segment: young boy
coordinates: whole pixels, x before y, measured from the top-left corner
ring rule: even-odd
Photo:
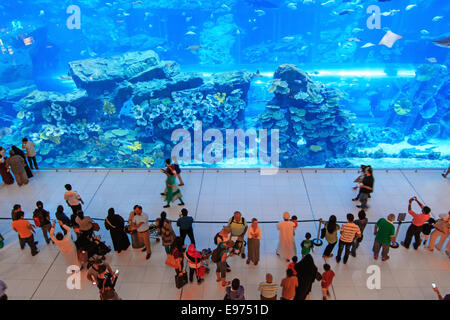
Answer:
[[[292,270],[294,275],[296,276],[297,274],[294,268],[294,267],[298,260],[298,257],[297,256],[293,256],[291,260],[293,262],[289,262],[288,265],[288,269]]]
[[[298,220],[297,216],[293,215],[291,219],[289,220],[294,223],[296,229],[298,227],[298,223],[297,219]]]
[[[313,244],[311,240],[310,241],[311,235],[310,233],[306,233],[305,238],[305,240],[301,243],[302,253],[302,258],[306,255],[310,254],[310,251],[313,250]]]
[[[331,285],[335,274],[331,269],[330,265],[328,264],[324,264],[323,267],[325,271],[322,275],[322,279],[321,284],[323,296],[323,300],[327,300],[327,296],[330,297],[329,288]]]

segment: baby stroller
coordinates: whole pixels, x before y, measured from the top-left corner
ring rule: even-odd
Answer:
[[[101,236],[95,236],[91,238],[79,238],[75,243],[78,250],[79,258],[80,262],[83,266],[86,262],[88,270],[92,266],[96,259],[100,259],[105,260],[105,255],[111,251],[111,247],[106,245],[105,241],[101,241]]]
[[[242,259],[246,257],[245,252],[245,247],[247,244],[245,240],[239,240],[239,237],[235,236],[232,236],[230,240],[234,242],[234,245],[232,249],[232,251],[234,254],[241,255]]]
[[[203,249],[201,252],[202,257],[200,263],[205,269],[205,272],[208,274],[210,271],[209,265],[210,259],[212,252],[213,251],[209,248],[207,249]]]

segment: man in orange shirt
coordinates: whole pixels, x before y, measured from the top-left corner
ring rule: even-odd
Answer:
[[[26,242],[30,246],[32,257],[39,253],[36,246],[37,242],[34,241],[33,233],[35,233],[34,228],[28,221],[24,219],[24,213],[25,212],[21,211],[17,213],[18,220],[12,221],[12,227],[19,235],[19,241],[21,249],[24,249]]]

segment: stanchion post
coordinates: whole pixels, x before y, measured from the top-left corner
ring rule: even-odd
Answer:
[[[398,224],[397,229],[395,235],[395,239],[397,240],[401,224],[402,224],[406,217],[406,213],[399,213],[398,218],[397,217]],[[393,244],[391,240],[390,247],[395,249],[399,247],[399,243],[397,241],[394,243]]]
[[[315,246],[322,246],[323,242],[320,238],[321,229],[322,221],[323,220],[319,220],[319,226],[318,231],[317,238],[313,240],[312,241]]]

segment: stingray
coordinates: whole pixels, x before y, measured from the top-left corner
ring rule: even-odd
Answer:
[[[450,47],[450,37],[446,37],[441,39],[435,40],[433,40],[433,43],[438,46],[442,47],[446,47],[446,48]]]
[[[384,45],[389,48],[393,48],[392,47],[396,41],[402,38],[402,36],[396,34],[390,31],[387,31],[387,32],[381,40],[379,44],[380,45]]]

